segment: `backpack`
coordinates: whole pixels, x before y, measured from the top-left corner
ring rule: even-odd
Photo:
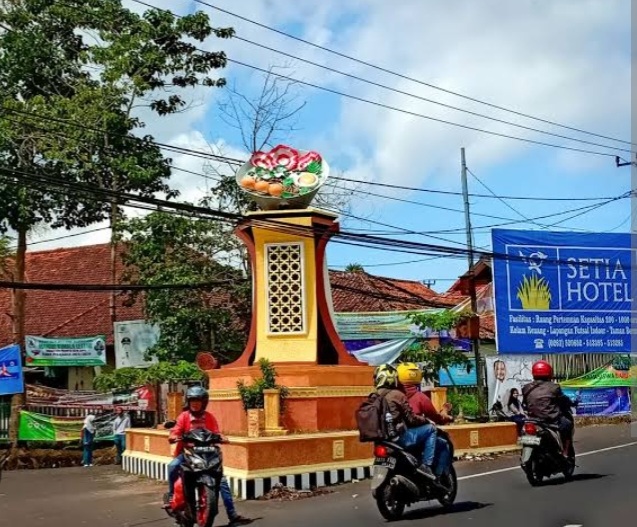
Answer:
[[[376,393],[371,393],[366,401],[362,402],[356,413],[356,417],[360,438],[360,442],[371,442],[388,440],[389,436],[385,419],[385,414],[391,410],[385,396],[381,396]]]

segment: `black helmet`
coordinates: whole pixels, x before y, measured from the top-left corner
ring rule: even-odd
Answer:
[[[205,410],[207,406],[209,400],[209,396],[207,391],[201,386],[192,386],[187,389],[186,395],[186,404],[189,408],[189,403],[194,400],[201,400],[203,404],[203,410]]]

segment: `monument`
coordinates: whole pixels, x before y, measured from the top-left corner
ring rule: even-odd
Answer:
[[[250,333],[244,352],[234,363],[205,371],[209,377],[210,409],[216,416],[224,433],[230,437],[230,444],[224,447],[224,469],[236,494],[243,498],[258,498],[277,483],[304,489],[369,477],[373,454],[371,445],[360,443],[354,412],[373,389],[373,368],[359,362],[347,352],[338,335],[334,322],[326,254],[327,243],[339,230],[338,215],[309,206],[329,177],[329,165],[319,153],[279,145],[269,152],[256,152],[236,173],[236,182],[261,209],[246,215],[234,232],[244,243],[249,253],[252,273],[252,316]],[[165,479],[165,464],[170,454],[165,431],[134,431],[128,433],[129,451],[125,457],[125,469]],[[281,401],[277,390],[264,390],[264,408],[247,408],[238,388],[239,380],[249,385],[262,376],[259,362],[265,358],[276,368],[276,383],[286,389],[285,401]],[[484,446],[470,425],[466,430],[459,426],[454,438],[457,449]],[[502,444],[502,437],[494,437],[495,444]],[[502,432],[510,435],[513,424]]]

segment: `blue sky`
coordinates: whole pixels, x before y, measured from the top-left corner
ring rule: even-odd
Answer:
[[[391,3],[379,0],[306,0],[295,5],[281,0],[211,1],[210,3],[349,55],[458,92],[553,121],[623,139],[630,139],[630,3],[619,0],[552,0],[548,5],[534,1],[456,0],[445,2],[406,0]],[[456,192],[460,191],[460,147],[466,147],[468,167],[498,195],[571,198],[568,202],[530,201],[507,201],[521,214],[531,218],[592,204],[573,200],[579,197],[612,197],[630,190],[630,168],[616,168],[613,159],[536,146],[451,127],[301,87],[297,95],[308,103],[299,116],[299,131],[284,141],[293,146],[319,150],[338,174],[368,182],[361,190],[462,210],[462,197],[420,192],[399,192],[374,185],[379,182]],[[240,36],[410,93],[540,129],[614,146],[627,146],[604,139],[579,134],[490,108],[345,60],[188,1],[147,0],[152,4],[184,13],[196,7],[208,11],[216,26],[234,26]],[[511,127],[386,91],[297,62],[288,71],[296,78],[411,111],[529,139],[613,153],[613,149],[603,149]],[[236,132],[220,121],[218,104],[224,97],[223,90],[193,93],[194,110],[162,120],[146,116],[150,131],[160,140],[204,151],[211,142],[233,157],[246,156]],[[409,279],[438,280],[434,288],[444,291],[466,268],[466,259],[441,259],[390,266],[420,258],[416,255],[331,245],[328,254],[330,267],[338,268],[352,262],[362,263],[370,273]],[[419,232],[464,228],[464,214],[355,194],[350,204],[352,214],[368,218],[367,223],[343,217],[343,229],[388,230],[372,220]],[[622,232],[629,231],[630,200],[621,200],[562,224],[559,228]],[[291,61],[243,42],[212,40],[203,44],[209,49],[224,49],[231,57],[263,68]],[[478,214],[521,220],[514,228],[540,229],[496,199],[471,198],[472,224],[477,227],[501,222]],[[231,64],[222,74],[247,94],[255,94],[262,81],[259,74]],[[175,182],[187,199],[196,199],[205,187],[203,179],[176,173]],[[394,235],[402,239],[463,247],[466,236],[461,232],[440,235],[450,241],[440,241],[424,235]],[[201,160],[180,156],[174,164],[193,170],[201,171]],[[58,242],[58,246],[101,241],[100,234]],[[475,235],[476,246],[490,246],[490,235],[481,228]],[[470,193],[489,193],[470,175]],[[565,215],[540,221],[548,225],[569,216]]]

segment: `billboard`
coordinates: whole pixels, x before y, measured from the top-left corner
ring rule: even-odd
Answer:
[[[24,383],[20,349],[19,345],[11,345],[6,347],[0,348],[0,396],[5,395],[12,395],[24,392]]]
[[[159,326],[155,325],[149,324],[142,320],[135,320],[137,321],[114,322],[114,341],[116,364],[116,368],[133,367],[146,367],[157,362],[156,356],[150,360],[146,360],[146,351],[156,344],[159,338]]]
[[[439,372],[439,385],[444,387],[449,386],[477,386],[477,374],[475,364],[475,359],[471,359],[470,362],[471,366],[469,372],[465,366],[455,366],[449,367],[447,371],[442,368]]]
[[[497,345],[498,353],[629,353],[631,342],[631,261],[634,255],[629,234],[596,234],[564,233],[493,229],[492,236],[494,257],[493,266]]]
[[[533,364],[537,359],[537,356],[529,355],[524,356],[520,355],[513,356],[486,357],[487,380],[488,394],[488,408],[490,409],[496,402],[500,402],[506,410],[508,406],[510,398],[514,389],[521,395],[523,386],[533,381],[531,369]]]

